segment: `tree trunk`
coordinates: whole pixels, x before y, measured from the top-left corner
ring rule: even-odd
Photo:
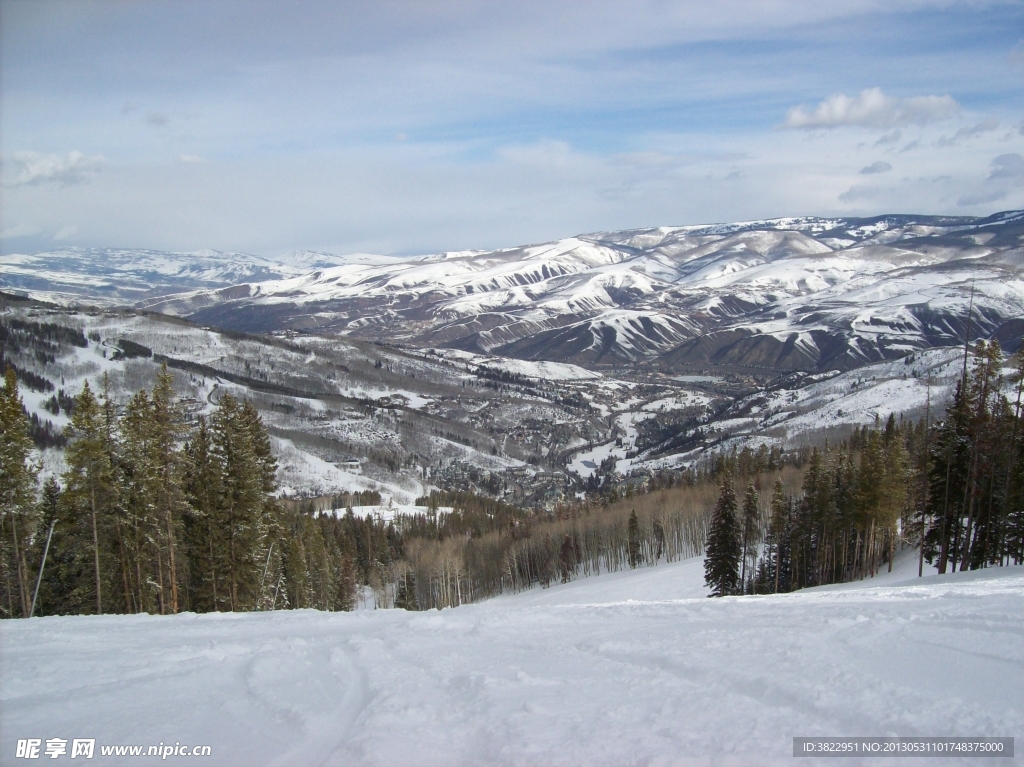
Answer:
[[[98,533],[95,491],[94,483],[90,482],[90,489],[91,513],[93,542],[94,546],[94,564],[96,589],[97,615],[103,615],[102,604],[101,579],[100,562],[98,544]]]
[[[948,528],[949,515],[948,512],[949,490],[951,469],[951,456],[947,454],[947,466],[943,510],[942,524],[940,538],[939,574],[945,574],[947,570],[947,565],[950,553],[949,540],[950,532]]]
[[[123,530],[119,521],[116,526],[120,556],[123,586],[125,594],[125,605],[126,613],[131,614],[134,612],[132,603],[133,595],[130,586],[129,569],[124,542]]]
[[[21,605],[22,617],[27,618],[29,610],[25,585],[25,568],[19,546],[16,526],[16,516],[12,510],[11,516],[15,558],[16,562],[16,576],[18,581],[19,599]]]
[[[160,614],[162,615],[166,614],[165,597],[162,562],[162,554],[158,544],[156,555],[158,570],[158,582],[159,584],[158,595]]]
[[[173,614],[177,614],[179,610],[179,603],[176,572],[175,555],[175,542],[171,514],[169,507],[166,512],[167,517],[169,557],[169,561],[171,592],[171,606]]]
[[[966,530],[964,536],[963,550],[961,555],[959,571],[963,571],[967,570],[970,564],[972,544],[972,536],[974,525],[974,505],[975,500],[977,479],[975,475],[977,470],[977,458],[972,463],[972,469],[969,480],[969,496],[967,512],[968,517]]]

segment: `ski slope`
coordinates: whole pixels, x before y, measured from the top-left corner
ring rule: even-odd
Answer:
[[[210,757],[170,757],[165,761],[218,765],[557,765],[792,764],[792,736],[1015,736],[1020,749],[1024,728],[1024,567],[918,578],[912,556],[893,572],[865,582],[768,597],[705,599],[701,559],[587,579],[441,612],[367,611],[331,615],[310,611],[236,615],[39,618],[0,624],[0,763],[13,763],[17,738],[95,738],[100,745],[174,743],[211,745]]]

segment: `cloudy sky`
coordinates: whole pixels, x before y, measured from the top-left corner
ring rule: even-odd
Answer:
[[[262,2],[255,0],[0,1],[0,253],[29,252],[75,246],[234,250],[273,256],[295,251],[414,253],[523,244],[589,231],[798,215],[869,215],[892,212],[980,215],[1024,206],[1024,2],[893,0],[540,1]]]

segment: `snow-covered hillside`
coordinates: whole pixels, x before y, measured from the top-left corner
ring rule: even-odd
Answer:
[[[209,744],[212,755],[198,761],[212,765],[452,765],[791,764],[793,736],[1017,736],[1024,734],[1024,569],[1018,566],[919,579],[911,556],[895,573],[867,581],[776,596],[705,599],[700,559],[597,577],[440,612],[375,611],[40,618],[0,624],[0,755],[11,764],[18,738],[95,738],[97,756],[104,745]],[[195,762],[195,758],[169,756],[166,763]]]
[[[252,281],[262,281],[297,276],[321,268],[336,266],[342,263],[387,262],[387,257],[350,256],[345,258],[320,253],[298,252],[276,261],[252,255],[206,250],[184,253],[169,253],[151,250],[66,248],[58,251],[29,254],[11,254],[0,259],[0,288],[26,293],[38,299],[67,303],[81,302],[96,305],[126,305],[151,297],[189,290],[228,287]]]
[[[403,350],[334,336],[305,334],[290,340],[222,332],[166,316],[128,311],[75,311],[11,302],[0,320],[0,334],[20,323],[62,325],[78,336],[80,345],[33,344],[28,336],[4,342],[4,354],[24,378],[22,396],[29,413],[54,434],[68,424],[67,406],[57,400],[76,396],[86,381],[99,390],[106,374],[115,401],[122,405],[139,389],[151,387],[162,360],[175,372],[176,386],[192,419],[210,412],[226,392],[255,402],[272,434],[283,495],[308,497],[377,490],[397,504],[408,504],[434,487],[484,492],[520,504],[549,507],[578,495],[609,458],[623,481],[630,472],[685,468],[716,450],[767,445],[790,449],[820,437],[843,438],[851,427],[895,416],[941,418],[962,369],[962,348],[937,348],[839,373],[794,374],[769,380],[730,382],[715,376],[667,375],[643,371],[595,371],[566,363],[524,360],[449,349]],[[62,472],[61,450],[42,450],[45,475]]]
[[[647,362],[669,371],[716,367],[784,371],[848,370],[929,347],[957,344],[963,335],[973,295],[973,331],[1015,347],[1024,332],[1024,212],[1014,211],[983,218],[896,215],[864,219],[783,218],[775,220],[595,233],[542,244],[488,251],[464,251],[409,258],[300,252],[275,260],[233,253],[70,249],[49,253],[6,256],[0,264],[0,287],[49,300],[135,305],[230,329],[260,332],[287,330],[340,334],[422,348],[438,347],[518,358],[611,367]]]
[[[422,347],[444,347],[524,359],[568,362],[589,366],[618,366],[646,362],[665,370],[718,367],[784,371],[847,370],[928,347],[958,344],[965,330],[969,305],[973,305],[973,331],[1016,347],[1024,330],[1024,212],[1010,212],[983,219],[901,216],[866,219],[792,219],[582,235],[544,244],[486,252],[464,252],[388,261],[356,260],[294,276],[148,299],[144,306],[225,327],[262,332],[286,329],[335,333]]]

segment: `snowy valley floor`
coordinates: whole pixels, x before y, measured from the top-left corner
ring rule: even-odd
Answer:
[[[705,599],[700,559],[631,572],[606,575],[441,612],[369,611],[334,615],[308,611],[261,614],[51,618],[3,622],[0,631],[0,764],[30,763],[14,757],[19,738],[96,738],[98,763],[154,763],[158,757],[100,758],[99,745],[179,743],[212,745],[211,757],[169,757],[166,762],[211,765],[526,765],[811,764],[817,760],[792,758],[792,736],[1015,736],[1018,755],[1024,747],[1024,567],[916,579],[916,562],[905,560],[895,573],[860,583],[768,597]],[[948,764],[1024,762],[1018,759],[947,759]],[[848,766],[858,760],[840,759],[823,763]]]

